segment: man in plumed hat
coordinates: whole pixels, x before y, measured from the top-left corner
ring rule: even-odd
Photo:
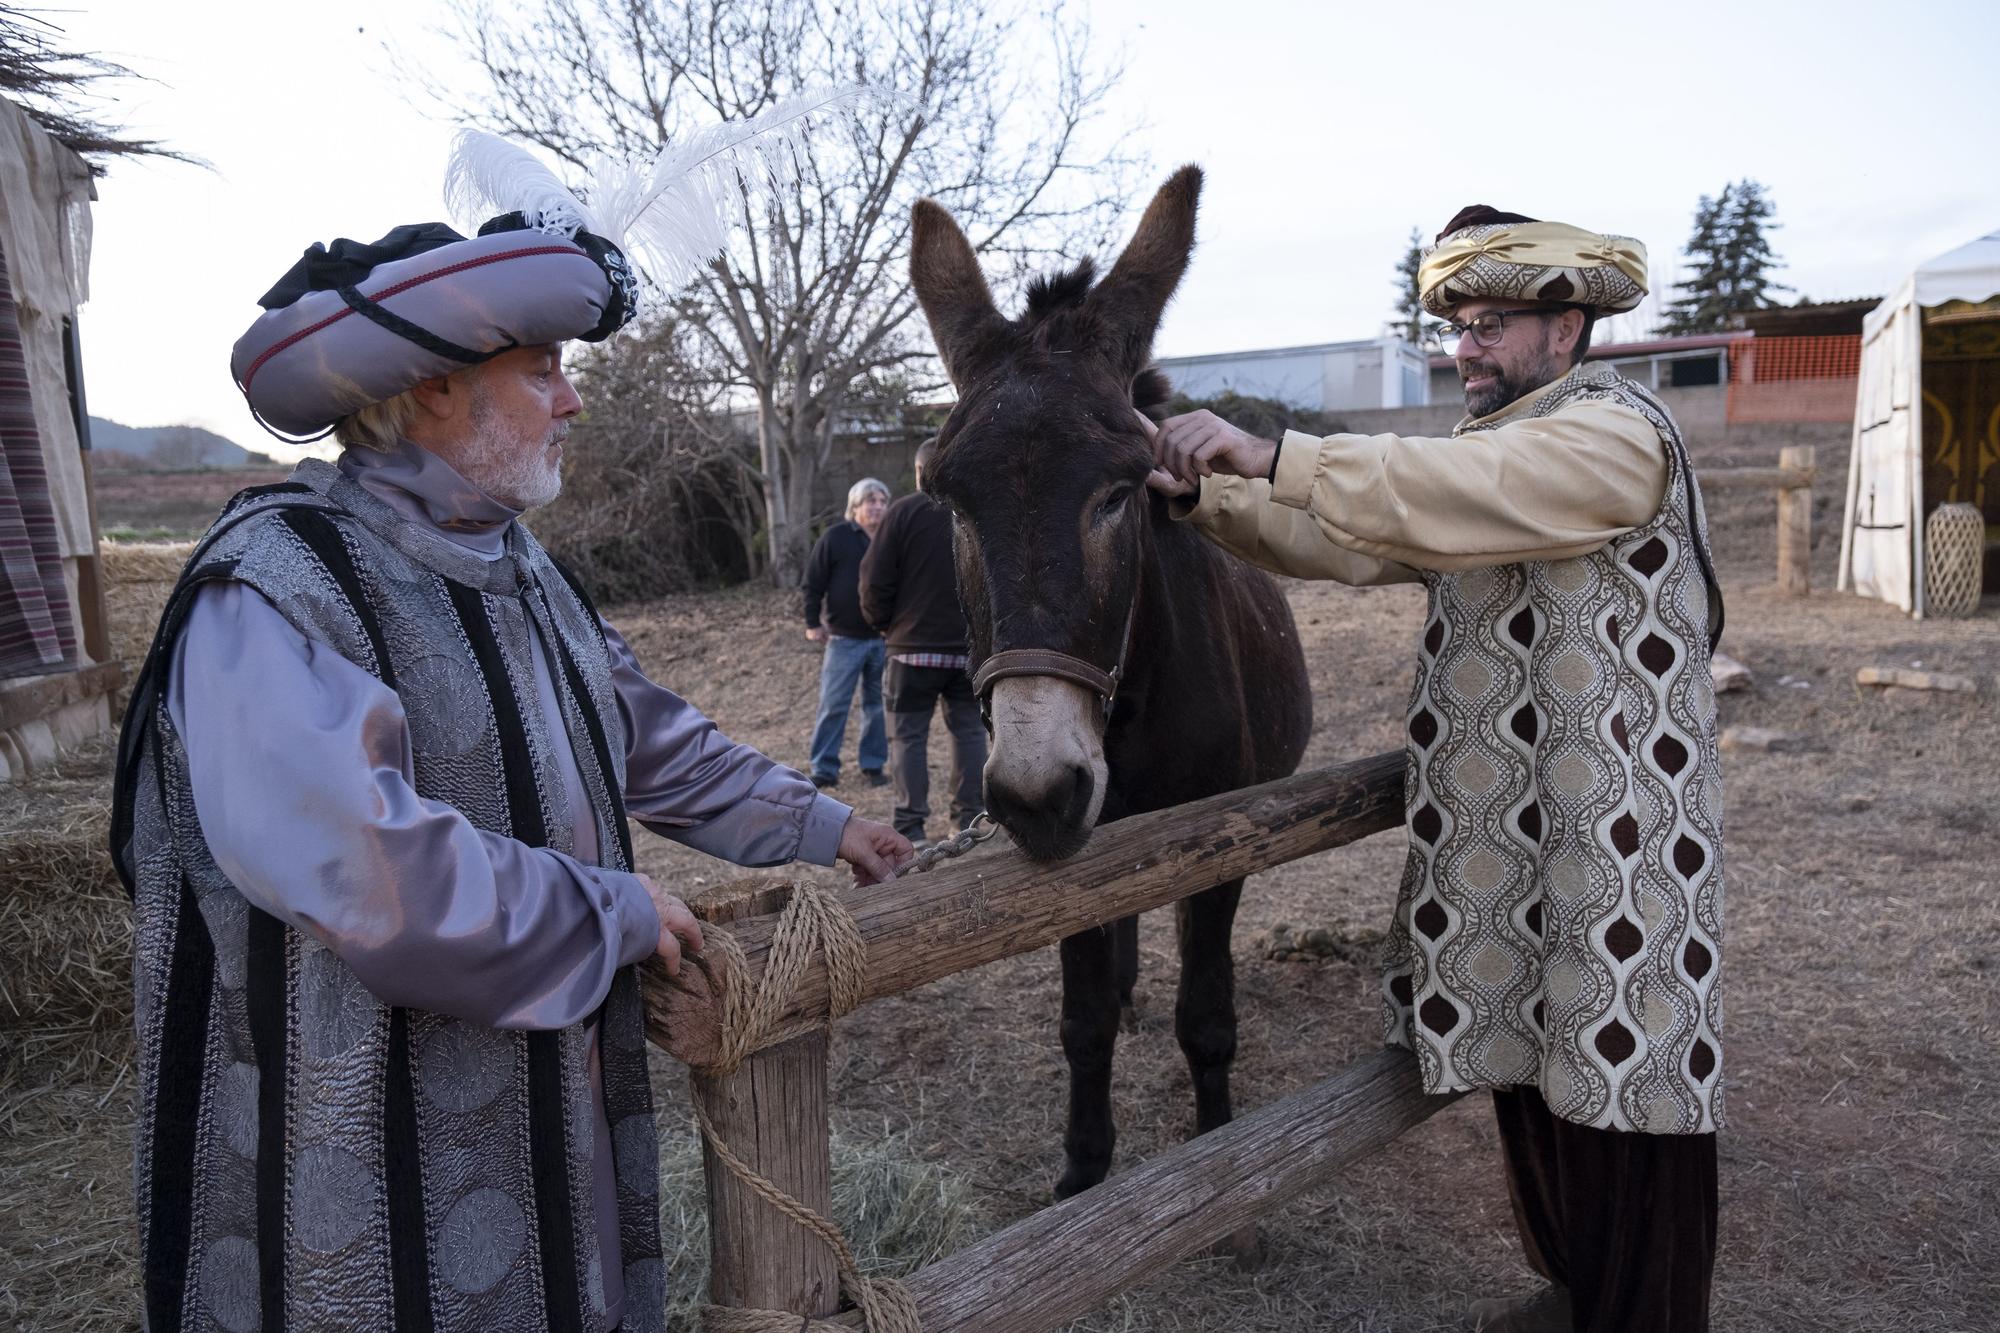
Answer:
[[[647,678],[626,642],[518,520],[557,496],[569,427],[582,405],[562,366],[565,342],[606,338],[631,316],[636,286],[621,246],[586,207],[542,190],[534,207],[497,216],[470,239],[438,223],[399,228],[375,243],[317,246],[268,294],[232,365],[257,418],[294,435],[331,429],[344,452],[230,501],[180,576],[134,694],[121,741],[113,851],[135,899],[141,1090],[136,1165],[147,1319],[150,1329],[663,1330],[666,1274],[657,1219],[657,1151],[636,964],[701,948],[701,929],[672,891],[635,871],[626,820],[743,866],[845,860],[864,883],[889,874],[912,853],[907,840],[817,791],[810,780],[727,738],[692,705]]]
[[[1260,440],[1203,411],[1168,419],[1156,429],[1153,483],[1211,540],[1276,572],[1361,585],[1421,581],[1429,594],[1408,718],[1408,859],[1391,928],[1381,995],[1388,1041],[1415,1049],[1427,1091],[1491,1090],[1523,1249],[1548,1284],[1528,1297],[1480,1300],[1471,1326],[1499,1330],[1706,1330],[1717,1212],[1715,1133],[1721,1122],[1722,805],[1709,660],[1723,621],[1700,496],[1681,434],[1657,397],[1584,356],[1599,316],[1636,306],[1646,292],[1645,252],[1638,242],[1476,205],[1453,218],[1421,261],[1420,289],[1465,384],[1467,414],[1448,438],[1288,433]]]

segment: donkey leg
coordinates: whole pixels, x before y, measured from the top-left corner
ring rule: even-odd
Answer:
[[[1063,989],[1061,1037],[1070,1072],[1068,1123],[1064,1142],[1066,1165],[1054,1189],[1057,1199],[1067,1198],[1102,1181],[1108,1173],[1115,1138],[1110,1099],[1110,1082],[1118,1022],[1119,1004],[1111,927],[1092,928],[1063,939],[1060,950]]]
[[[1139,966],[1139,917],[1135,914],[1112,923],[1117,988],[1121,1027],[1126,1032],[1136,1032],[1140,1026],[1134,995]]]
[[[1240,878],[1182,900],[1176,908],[1181,963],[1175,1015],[1176,1036],[1189,1066],[1196,1100],[1196,1135],[1202,1134],[1229,1122],[1232,1116],[1228,1074],[1236,1051],[1237,1039],[1231,935],[1243,883]]]
[[[1177,914],[1181,966],[1176,1007],[1176,1035],[1189,1065],[1196,1099],[1196,1135],[1202,1134],[1229,1122],[1232,1117],[1229,1077],[1237,1042],[1231,935],[1243,881],[1238,879],[1181,901]],[[1210,1252],[1233,1259],[1237,1267],[1248,1270],[1261,1267],[1266,1256],[1261,1231],[1253,1222],[1219,1241]]]

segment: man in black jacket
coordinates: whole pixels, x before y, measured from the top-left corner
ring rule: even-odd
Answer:
[[[848,494],[844,520],[824,532],[811,554],[803,581],[806,639],[826,646],[821,675],[819,705],[810,750],[811,778],[818,788],[837,786],[847,718],[857,683],[862,694],[862,722],[857,759],[869,786],[885,785],[883,768],[888,756],[882,693],[885,653],[881,636],[862,616],[858,593],[860,563],[881,523],[890,499],[887,486],[870,476],[855,483]]]
[[[941,698],[951,742],[951,814],[955,828],[963,829],[984,807],[981,784],[988,742],[967,668],[967,625],[958,600],[949,512],[921,492],[923,475],[935,452],[935,437],[919,448],[915,459],[918,490],[891,505],[861,564],[860,595],[863,616],[886,637],[888,658],[885,689],[893,753],[892,773],[896,798],[893,827],[914,841],[923,838],[929,813],[928,732],[935,705]]]

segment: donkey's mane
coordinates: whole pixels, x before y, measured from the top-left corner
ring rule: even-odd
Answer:
[[[1027,346],[1064,351],[1100,345],[1104,342],[1103,320],[1087,300],[1096,282],[1096,264],[1087,257],[1070,269],[1034,279],[1028,288],[1026,311],[1012,324]]]
[[[1093,259],[1086,257],[1071,269],[1037,278],[1032,281],[1027,292],[1027,307],[1023,321],[1031,325],[1047,319],[1054,314],[1080,306],[1096,282],[1096,265]]]
[[[1096,265],[1093,259],[1085,258],[1069,269],[1034,279],[1027,290],[1027,307],[1015,326],[1036,344],[1078,346],[1096,340],[1100,322],[1086,307],[1086,299],[1097,282]],[[1163,408],[1172,395],[1171,383],[1156,367],[1145,370],[1134,381],[1132,398],[1136,408],[1151,413]]]

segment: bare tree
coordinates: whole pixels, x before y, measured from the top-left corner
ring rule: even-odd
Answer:
[[[210,465],[214,461],[217,439],[207,433],[185,424],[162,429],[155,437],[150,454],[152,467],[164,470],[194,470]]]
[[[716,388],[688,370],[684,353],[697,341],[686,325],[668,320],[643,339],[621,339],[583,353],[573,367],[586,410],[573,426],[574,443],[561,497],[534,517],[535,534],[600,597],[616,602],[747,577],[758,565],[762,521],[745,422],[718,407]]]
[[[671,316],[695,336],[685,362],[752,422],[771,576],[794,582],[810,545],[811,495],[836,433],[872,410],[940,386],[907,276],[908,206],[926,194],[949,206],[986,254],[1012,260],[1013,272],[1104,247],[1112,237],[1135,164],[1097,123],[1120,70],[1092,58],[1086,27],[1062,9],[1017,7],[1012,0],[687,0],[538,0],[526,5],[454,0],[454,30],[491,85],[450,107],[461,120],[541,145],[581,173],[596,154],[653,151],[698,124],[749,117],[809,88],[862,81],[894,94],[819,132],[797,156],[797,183],[764,203],[745,204],[733,248],[671,300]]]

